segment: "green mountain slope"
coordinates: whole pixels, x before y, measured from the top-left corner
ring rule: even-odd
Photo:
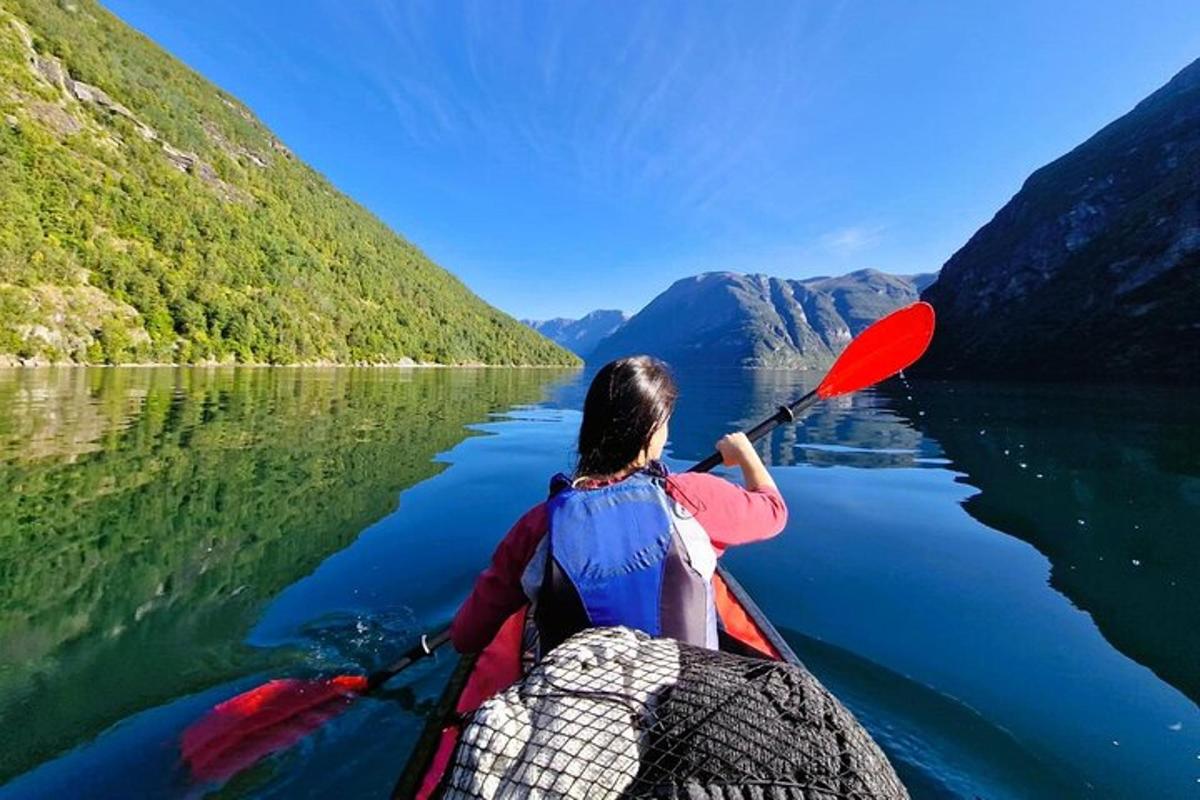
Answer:
[[[0,354],[24,359],[80,361],[403,362],[527,364],[575,364],[578,359],[489,305],[295,157],[248,110],[90,0],[0,0]]]

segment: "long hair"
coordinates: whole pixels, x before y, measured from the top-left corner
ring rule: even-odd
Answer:
[[[648,445],[655,431],[669,420],[679,392],[666,363],[649,356],[641,355],[611,361],[600,369],[593,379],[585,400],[579,436],[576,476],[606,476],[616,474],[631,465]]]

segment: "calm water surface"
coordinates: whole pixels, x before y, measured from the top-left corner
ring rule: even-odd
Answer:
[[[449,653],[416,667],[294,748],[218,786],[194,784],[178,762],[178,736],[205,709],[272,676],[369,669],[390,661],[423,631],[444,625],[511,520],[542,497],[549,474],[568,467],[585,376],[541,370],[71,370],[0,370],[0,797],[386,797],[454,661]],[[892,757],[915,798],[1200,798],[1200,396],[1184,391],[899,383],[832,403],[762,445],[792,512],[788,529],[777,539],[727,554],[728,563],[812,669],[863,721]],[[754,422],[807,388],[812,376],[786,371],[680,375],[683,393],[668,452],[679,469],[707,454],[719,433]]]

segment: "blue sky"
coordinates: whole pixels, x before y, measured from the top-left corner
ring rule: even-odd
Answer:
[[[800,277],[871,267],[902,273],[935,270],[1014,193],[1032,170],[1070,149],[1139,101],[1200,54],[1200,3],[1189,1],[831,2],[473,2],[374,0],[103,0],[110,9],[250,106],[297,153],[489,301],[519,317],[576,316],[602,306],[635,311],[677,278],[716,268]]]

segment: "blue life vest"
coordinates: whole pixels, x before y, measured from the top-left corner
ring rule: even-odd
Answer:
[[[594,488],[577,488],[562,479],[547,505],[549,519],[547,573],[543,581],[536,614],[544,653],[576,631],[589,627],[621,625],[636,628],[654,636],[666,636],[702,646],[715,646],[715,618],[712,612],[711,580],[692,567],[686,546],[677,530],[678,510],[665,491],[665,468],[655,464],[618,482]]]

